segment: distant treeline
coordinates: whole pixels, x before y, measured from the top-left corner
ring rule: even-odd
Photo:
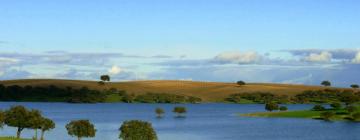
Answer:
[[[5,86],[0,84],[0,101],[24,101],[47,102],[59,102],[82,103],[96,103],[107,102],[109,97],[110,98],[116,97],[119,98],[116,102],[120,102],[131,103],[135,102],[140,103],[197,103],[201,102],[201,98],[189,96],[171,94],[163,93],[150,93],[138,95],[133,94],[129,94],[124,90],[118,90],[113,88],[106,90],[92,90],[86,87],[84,87],[77,89],[71,87],[61,88],[53,85],[47,86],[21,86],[17,85]]]
[[[253,102],[254,103],[266,103],[273,102],[281,104],[288,103],[323,103],[342,102],[346,104],[351,104],[360,101],[360,92],[356,90],[344,90],[330,89],[326,89],[324,90],[307,90],[300,94],[298,94],[292,97],[289,97],[285,95],[278,95],[270,93],[264,92],[245,93],[233,94],[226,98],[225,101],[235,103],[242,103],[245,101],[244,100]]]

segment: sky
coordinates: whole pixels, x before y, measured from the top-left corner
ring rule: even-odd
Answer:
[[[43,78],[92,80],[98,80],[101,74],[109,74],[114,81],[167,79],[174,80],[186,80],[231,82],[242,80],[249,82],[268,82],[317,85],[324,80],[329,80],[336,86],[347,87],[351,84],[359,84],[360,62],[360,1],[353,0],[213,0],[73,0],[0,0],[0,80]]]

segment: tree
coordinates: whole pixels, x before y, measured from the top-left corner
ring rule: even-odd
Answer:
[[[353,84],[349,87],[356,89],[360,88],[359,87],[359,85],[357,84]]]
[[[101,75],[100,78],[102,81],[107,82],[105,81],[110,81],[110,76],[108,75]]]
[[[5,118],[5,114],[1,109],[0,112],[0,128],[2,128],[4,124]]]
[[[312,108],[312,110],[317,111],[324,111],[325,109],[322,105],[318,104],[316,105]]]
[[[356,121],[360,121],[360,112],[356,112],[358,113],[355,113],[351,115],[353,120]]]
[[[36,130],[35,131],[35,135],[34,139],[38,139],[38,130],[41,126],[42,120],[43,119],[40,111],[38,110],[31,110],[29,113],[29,124],[28,128]]]
[[[280,109],[279,108],[278,104],[274,103],[267,103],[266,105],[265,103],[265,108],[266,110],[272,112],[270,111],[276,110]]]
[[[157,140],[157,136],[155,131],[152,126],[151,123],[143,121],[137,120],[133,120],[129,121],[125,121],[121,126],[119,129],[120,133],[119,138],[123,140]]]
[[[39,127],[41,131],[41,136],[40,140],[44,140],[44,135],[45,131],[48,131],[55,128],[55,123],[50,119],[46,118],[42,118],[40,127]]]
[[[29,118],[31,118],[30,115],[29,111],[23,106],[14,106],[5,112],[5,121],[4,121],[6,125],[14,127],[17,127],[17,131],[16,138],[19,139],[20,139],[21,133],[23,129],[28,128],[30,127]]]
[[[330,105],[333,109],[337,110],[341,109],[342,105],[340,103],[336,102],[335,103],[331,103]]]
[[[287,111],[289,109],[285,106],[282,106],[278,109],[281,111]]]
[[[164,113],[165,113],[163,109],[161,108],[156,108],[155,111],[156,113],[158,118],[161,118]]]
[[[347,106],[346,109],[349,114],[350,114],[356,111],[358,109],[354,106]]]
[[[78,139],[79,140],[84,137],[88,138],[91,137],[95,137],[96,130],[93,124],[88,120],[74,120],[76,121],[72,121],[66,125],[66,129],[67,129],[69,135],[72,136],[76,136]]]
[[[331,86],[331,82],[329,81],[322,81],[321,85],[328,87],[326,86]]]
[[[328,121],[332,119],[331,118],[335,116],[335,113],[330,111],[325,111],[327,112],[322,112],[320,115],[321,118]]]
[[[243,81],[237,81],[237,84],[240,86],[247,84]]]
[[[174,107],[173,112],[177,114],[177,117],[183,117],[182,114],[185,114],[187,111],[185,107]]]

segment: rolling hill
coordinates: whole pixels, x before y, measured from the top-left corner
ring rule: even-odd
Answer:
[[[121,90],[125,90],[129,93],[132,93],[137,95],[146,93],[150,92],[157,93],[167,93],[172,94],[192,96],[201,98],[204,102],[218,102],[222,101],[227,97],[232,94],[238,93],[253,92],[269,92],[275,94],[292,96],[301,93],[305,90],[316,90],[325,89],[325,87],[319,86],[301,85],[285,84],[263,83],[249,83],[243,86],[239,86],[235,83],[209,82],[187,81],[163,80],[138,81],[118,82],[111,82],[101,85],[96,81],[67,80],[53,79],[27,79],[25,80],[14,80],[0,81],[0,83],[6,86],[15,85],[24,86],[28,85],[35,86],[45,86],[54,85],[60,87],[67,87],[80,88],[85,86],[89,88],[98,90],[114,88]]]

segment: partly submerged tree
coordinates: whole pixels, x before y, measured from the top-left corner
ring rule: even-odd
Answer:
[[[55,128],[55,123],[50,119],[46,118],[42,118],[40,127],[39,128],[41,131],[41,135],[40,140],[44,140],[44,137],[45,131],[48,131]]]
[[[333,102],[335,103],[331,103],[330,106],[335,110],[341,109],[342,107],[341,103],[337,102]]]
[[[325,111],[327,112],[322,112],[320,115],[320,117],[324,120],[330,121],[335,115],[335,113],[330,111]]]
[[[281,111],[287,111],[289,109],[285,106],[282,106],[278,109]]]
[[[155,131],[152,126],[151,123],[143,121],[137,120],[132,120],[130,121],[126,121],[122,124],[120,128],[119,127],[120,134],[119,138],[123,140],[157,140],[157,136]]]
[[[31,125],[29,121],[31,117],[30,114],[30,112],[23,106],[14,106],[9,109],[10,110],[5,111],[5,117],[4,121],[7,126],[16,127],[17,127],[17,131],[16,136],[17,139],[20,139],[22,130],[26,128],[29,128]]]
[[[324,111],[325,109],[322,105],[318,104],[316,106],[315,104],[313,108],[312,109],[312,110],[317,111]]]
[[[157,108],[155,109],[155,113],[156,113],[158,118],[161,118],[162,116],[165,112],[162,108]]]
[[[88,120],[74,120],[76,121],[72,121],[66,125],[66,130],[67,128],[68,133],[70,136],[74,136],[78,138],[78,140],[81,140],[81,138],[86,137],[84,138],[95,137],[96,130],[93,124]]]
[[[270,111],[276,110],[280,109],[279,108],[278,104],[271,102],[266,104],[265,103],[265,108],[266,110],[272,112]]]
[[[326,80],[327,81],[322,81],[321,85],[325,86],[328,87],[326,86],[331,86],[331,82]]]
[[[184,117],[183,114],[185,114],[187,111],[185,107],[183,107],[177,106],[179,107],[174,107],[173,112],[177,114],[177,117]]]

